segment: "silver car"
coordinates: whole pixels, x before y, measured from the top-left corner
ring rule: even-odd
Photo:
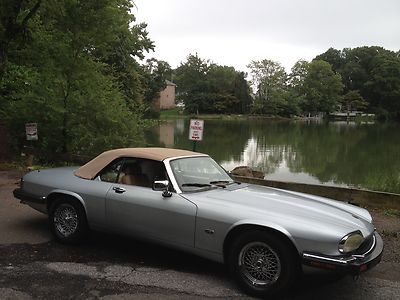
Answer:
[[[51,230],[58,241],[75,244],[85,238],[89,230],[111,231],[149,240],[196,254],[227,265],[234,278],[245,292],[254,296],[263,297],[279,293],[288,288],[298,278],[305,266],[356,275],[373,267],[380,261],[383,249],[383,241],[373,226],[371,216],[365,209],[349,204],[315,196],[278,189],[246,184],[234,181],[225,170],[207,155],[184,150],[161,148],[125,148],[105,152],[80,168],[70,167],[31,171],[21,179],[21,187],[14,191],[14,196],[34,208],[49,215]]]

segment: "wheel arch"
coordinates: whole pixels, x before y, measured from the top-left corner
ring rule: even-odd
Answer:
[[[74,201],[75,201],[79,202],[82,206],[84,210],[86,217],[87,215],[87,211],[86,206],[84,201],[80,195],[76,193],[64,190],[53,190],[46,198],[47,202],[46,207],[47,205],[47,211],[49,212],[51,206],[54,201],[60,197],[68,198]]]
[[[293,252],[300,254],[300,253],[293,238],[289,232],[284,228],[278,225],[274,224],[267,224],[263,222],[251,221],[243,221],[235,224],[231,227],[226,236],[224,240],[223,247],[223,258],[226,263],[229,248],[232,243],[235,239],[235,238],[244,233],[250,230],[258,230],[263,231],[276,236],[281,239],[285,242],[291,247]]]

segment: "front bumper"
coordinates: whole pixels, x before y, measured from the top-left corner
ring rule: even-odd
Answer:
[[[368,251],[362,255],[351,255],[346,257],[342,256],[327,256],[315,253],[305,252],[303,253],[302,262],[305,265],[322,269],[332,270],[333,271],[355,275],[366,271],[372,268],[377,265],[380,261],[382,256],[383,250],[383,242],[381,237],[376,231],[374,234],[374,243]]]
[[[22,189],[18,188],[13,191],[13,193],[14,197],[22,201],[21,202],[21,203],[26,204],[38,211],[46,214],[47,212],[47,202],[46,197],[42,197],[28,193]]]
[[[18,188],[13,191],[13,193],[14,197],[21,200],[21,202],[26,203],[45,204],[46,202],[46,198],[44,197],[39,197],[37,196],[26,192],[20,188]]]

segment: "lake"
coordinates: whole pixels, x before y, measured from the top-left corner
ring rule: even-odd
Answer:
[[[282,121],[262,119],[251,119],[249,120],[205,120],[204,127],[203,141],[197,143],[196,150],[210,155],[227,170],[231,171],[234,167],[245,165],[265,173],[266,179],[338,186],[345,186],[400,193],[400,124],[361,124],[341,122],[324,122]],[[193,150],[193,142],[188,140],[189,130],[189,120],[183,119],[163,121],[145,134],[149,146],[161,146]]]

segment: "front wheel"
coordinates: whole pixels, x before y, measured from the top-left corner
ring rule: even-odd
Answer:
[[[49,221],[51,230],[57,240],[64,243],[75,243],[79,242],[87,235],[88,231],[88,227],[85,212],[81,204],[77,201],[71,199],[65,198],[61,198],[56,200],[52,204],[50,208],[49,217]]]
[[[251,232],[245,233],[236,238],[231,245],[228,257],[228,266],[234,278],[243,290],[250,295],[258,297],[265,297],[275,295],[292,285],[298,273],[299,267],[297,255],[289,244],[276,234],[272,234],[258,230]]]

